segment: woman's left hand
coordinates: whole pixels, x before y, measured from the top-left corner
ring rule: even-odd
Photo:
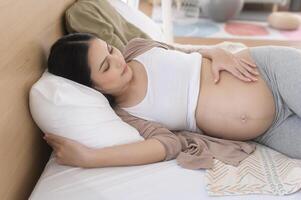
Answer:
[[[88,164],[92,149],[91,149],[86,146],[85,146],[74,140],[69,139],[64,137],[49,133],[45,133],[45,136],[43,137],[47,142],[53,149],[55,154],[56,162],[59,164],[72,166],[79,167],[83,167],[83,168],[88,166]]]
[[[223,70],[230,72],[232,74],[243,81],[249,82],[258,80],[255,75],[259,75],[258,71],[256,69],[256,64],[250,62],[235,55],[230,52],[220,48],[217,48],[213,50],[212,55],[212,71],[215,84],[219,81],[220,77],[219,73]]]

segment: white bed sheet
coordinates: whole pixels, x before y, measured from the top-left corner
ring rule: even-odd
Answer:
[[[301,200],[301,191],[285,196],[257,195],[232,196],[214,197],[208,196],[206,191],[204,178],[205,170],[190,170],[179,167],[175,160],[146,165],[126,167],[118,167],[87,169],[75,168],[56,164],[52,154],[44,170],[29,199],[34,200],[66,200],[70,199],[75,200],[149,200],[159,200],[164,199],[181,200],[185,199],[194,200],[205,200],[209,199],[216,200],[232,200],[239,199],[243,197],[249,200],[268,200],[272,199]]]

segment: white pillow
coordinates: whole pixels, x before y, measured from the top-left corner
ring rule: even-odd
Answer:
[[[164,34],[162,30],[159,25],[158,25],[150,18],[140,11],[136,9],[131,7],[125,3],[119,0],[112,0],[108,1],[118,12],[123,17],[128,21],[140,29],[147,34],[154,40],[160,41],[162,42],[166,41],[165,38]]]
[[[33,119],[42,131],[52,133],[72,139],[90,147],[99,148],[145,140],[140,135],[137,130],[121,120],[115,113],[109,104],[108,100],[98,91],[70,80],[51,74],[46,70],[41,77],[32,87],[30,91],[30,109]]]

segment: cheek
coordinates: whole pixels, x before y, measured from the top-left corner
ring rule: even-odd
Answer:
[[[91,73],[90,77],[92,82],[94,86],[95,88],[95,86],[98,87],[99,87],[100,84],[98,83],[100,83],[99,78],[97,75],[98,74]]]
[[[121,52],[119,50],[118,52],[117,55],[118,53],[118,58],[120,62],[125,63],[125,60]]]
[[[111,88],[117,85],[119,85],[120,80],[120,76],[116,73],[112,73],[114,72],[107,74],[105,74],[107,75],[103,77],[102,81],[101,85],[102,84],[104,88]]]

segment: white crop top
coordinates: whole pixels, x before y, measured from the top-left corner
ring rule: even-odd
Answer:
[[[163,48],[155,47],[134,58],[144,66],[147,73],[148,83],[146,95],[142,101],[136,105],[131,107],[122,108],[132,115],[147,120],[158,122],[164,125],[171,130],[185,130],[197,132],[199,130],[196,125],[195,114],[199,91],[202,55],[196,52],[189,54],[174,50],[167,50]]]

